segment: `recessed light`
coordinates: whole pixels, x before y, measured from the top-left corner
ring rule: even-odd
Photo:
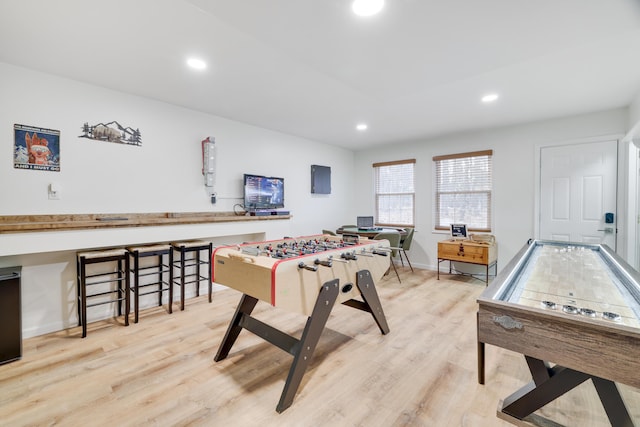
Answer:
[[[487,103],[493,102],[497,100],[499,96],[497,95],[499,94],[491,93],[493,94],[488,94],[482,97],[481,100],[482,102]]]
[[[380,12],[384,5],[384,0],[354,0],[352,4],[352,9],[355,14],[361,16],[365,17],[374,15]]]
[[[368,125],[364,123],[360,123],[362,124],[358,124],[356,127],[357,130],[362,131],[366,130],[368,127]]]
[[[187,61],[187,65],[194,69],[199,70],[203,70],[207,67],[206,63],[202,60],[197,58],[189,58]]]

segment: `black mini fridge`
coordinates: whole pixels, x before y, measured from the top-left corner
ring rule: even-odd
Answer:
[[[20,359],[22,355],[21,294],[21,267],[8,267],[0,269],[0,364],[6,363]]]

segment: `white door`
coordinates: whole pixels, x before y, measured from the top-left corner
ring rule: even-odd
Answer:
[[[541,148],[540,199],[540,239],[590,243],[603,243],[616,250],[617,215],[616,210],[617,186],[617,141],[601,142]]]

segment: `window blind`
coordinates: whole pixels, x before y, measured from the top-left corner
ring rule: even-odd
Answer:
[[[450,224],[455,223],[467,224],[467,229],[473,231],[491,231],[492,216],[491,212],[492,182],[492,150],[481,151],[432,157],[435,164],[436,185],[435,185],[434,219],[435,229],[449,229]]]
[[[378,163],[373,164],[375,175],[375,193],[376,215],[376,223],[380,225],[395,226],[414,226],[415,204],[414,169],[415,159],[404,160]]]

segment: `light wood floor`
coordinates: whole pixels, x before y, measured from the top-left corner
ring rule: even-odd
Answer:
[[[523,356],[487,345],[487,385],[477,384],[476,359],[476,298],[486,286],[478,280],[442,275],[438,282],[433,271],[401,269],[402,284],[391,273],[377,285],[391,331],[383,337],[369,314],[340,305],[334,309],[292,406],[280,415],[275,410],[293,357],[244,330],[226,360],[216,363],[212,360],[241,295],[230,289],[216,293],[210,305],[204,297],[187,300],[186,310],[169,315],[162,309],[146,310],[138,323],[123,327],[114,320],[90,324],[88,337],[81,340],[79,328],[24,340],[23,360],[0,366],[0,425],[5,426],[174,426],[510,426],[496,417],[497,402],[530,380]],[[540,414],[563,425],[584,427],[609,425],[592,383],[588,381],[541,410]],[[259,303],[254,316],[299,338],[305,318]],[[634,420],[640,427],[640,390],[619,386]]]

